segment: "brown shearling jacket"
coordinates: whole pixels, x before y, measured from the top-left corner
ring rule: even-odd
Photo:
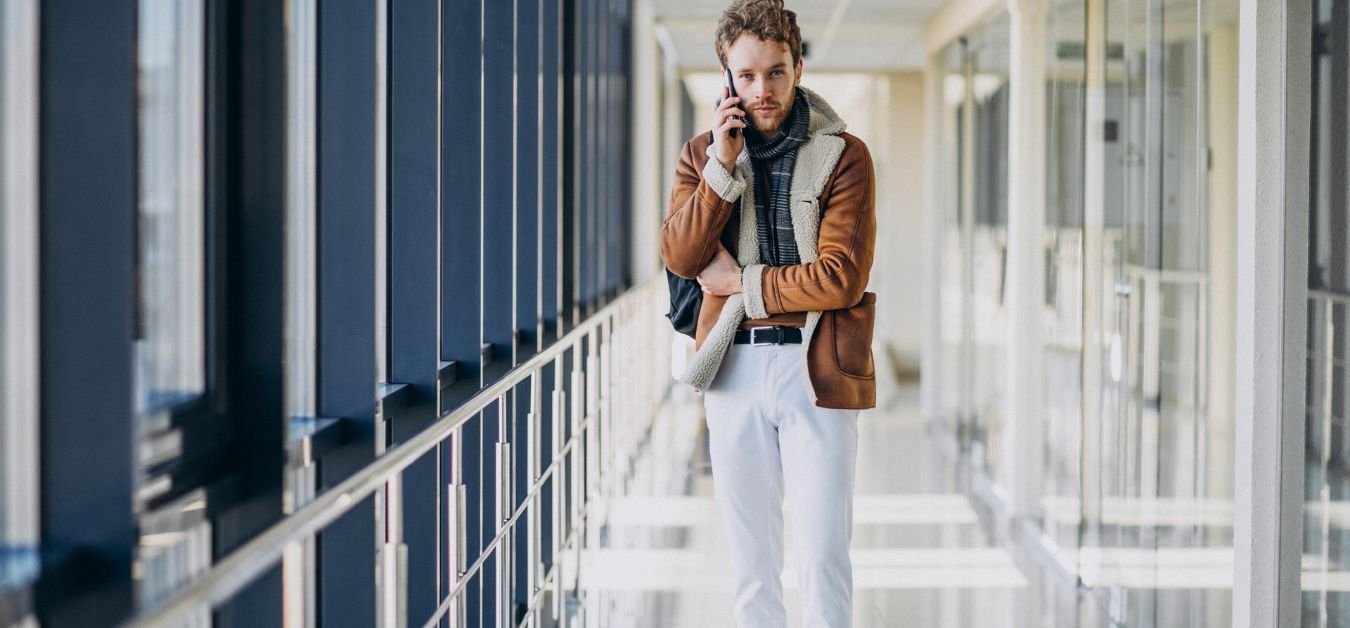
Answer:
[[[817,406],[829,408],[862,409],[875,407],[875,370],[871,349],[875,316],[875,295],[865,292],[874,256],[876,223],[874,167],[866,145],[853,135],[840,132],[845,146],[818,199],[818,258],[808,263],[778,267],[763,266],[758,281],[745,281],[747,309],[748,325],[780,324],[801,326],[805,312],[822,311],[807,352],[807,367]],[[705,133],[685,143],[676,173],[669,210],[659,236],[660,253],[667,267],[675,274],[692,280],[712,261],[720,239],[734,258],[738,254],[735,237],[726,238],[723,233],[740,200],[726,201],[704,176],[710,135]],[[705,294],[696,329],[696,348],[701,348],[728,298]],[[715,171],[727,176],[720,164],[714,164]]]

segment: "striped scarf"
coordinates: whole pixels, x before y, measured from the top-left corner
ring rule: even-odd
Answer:
[[[798,149],[809,137],[810,108],[803,93],[798,88],[792,110],[775,139],[765,142],[758,133],[747,133],[746,145],[754,167],[754,199],[757,224],[760,259],[765,265],[778,266],[800,264],[800,259],[794,236],[790,211],[790,196],[792,176]]]

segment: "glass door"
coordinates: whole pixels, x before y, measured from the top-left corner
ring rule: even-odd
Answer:
[[[1231,482],[1215,468],[1231,473],[1232,423],[1227,365],[1211,346],[1231,347],[1235,263],[1229,254],[1235,234],[1234,178],[1227,164],[1235,149],[1225,139],[1236,135],[1236,4],[1227,0],[1104,0],[1104,40],[1094,43],[1101,70],[1086,130],[1092,153],[1084,221],[1088,230],[1085,301],[1089,342],[1084,344],[1084,386],[1086,424],[1080,565],[1084,582],[1113,617],[1127,626],[1227,626],[1230,605],[1232,509]]]
[[[1350,411],[1350,378],[1347,374],[1350,351],[1350,237],[1350,159],[1346,149],[1350,134],[1350,53],[1344,34],[1350,33],[1350,0],[1319,0],[1314,3],[1311,115],[1310,237],[1308,322],[1307,327],[1305,500],[1303,533],[1302,626],[1350,626],[1350,587],[1345,576],[1350,572],[1350,479],[1350,432],[1345,421]]]
[[[1005,347],[1004,298],[1007,222],[1008,18],[1002,13],[948,47],[945,52],[942,169],[946,174],[941,191],[945,210],[942,308],[944,320],[952,323],[943,327],[944,350],[952,356],[945,377],[947,425],[962,447],[969,450],[975,467],[993,479],[997,466],[998,436],[1001,432],[1001,390]]]

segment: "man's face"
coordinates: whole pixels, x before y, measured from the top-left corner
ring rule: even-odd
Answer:
[[[733,75],[737,93],[742,99],[741,108],[747,111],[750,124],[767,137],[775,136],[791,109],[795,96],[795,87],[800,83],[802,67],[800,62],[794,65],[792,56],[786,43],[774,41],[764,41],[751,33],[739,36],[726,51],[727,64]]]

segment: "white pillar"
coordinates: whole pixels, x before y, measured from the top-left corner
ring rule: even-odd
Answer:
[[[1008,133],[1008,209],[1005,300],[1007,349],[1003,403],[1006,428],[1002,439],[1009,491],[1011,496],[1010,513],[1015,520],[1034,515],[1040,491],[1040,427],[1043,422],[1042,399],[1042,351],[1041,332],[1044,313],[1045,139],[1046,135],[1045,0],[1008,0],[1010,20],[1010,103]]]
[[[941,60],[941,51],[928,53],[924,77],[924,94],[925,140],[923,165],[926,183],[923,188],[924,216],[923,222],[924,240],[924,286],[923,290],[924,328],[921,349],[921,412],[924,419],[930,422],[944,421],[944,394],[952,394],[942,389],[945,373],[943,350],[942,294],[945,199],[944,174],[943,169],[947,161],[944,156],[942,133],[943,129],[945,69]]]
[[[1300,622],[1304,416],[1305,353],[1307,286],[1310,50],[1311,0],[1241,0],[1239,25],[1237,274],[1235,452],[1235,488],[1233,625],[1238,627],[1293,626]]]
[[[1082,333],[1081,337],[1082,381],[1079,497],[1081,514],[1082,546],[1097,546],[1101,517],[1101,426],[1103,365],[1102,361],[1104,313],[1108,296],[1103,288],[1104,268],[1105,154],[1104,136],[1106,91],[1105,54],[1106,43],[1105,0],[1086,0],[1086,65],[1084,162],[1084,219],[1082,241]]]
[[[1213,159],[1209,183],[1209,207],[1210,211],[1208,277],[1209,338],[1207,345],[1208,424],[1210,428],[1206,453],[1207,467],[1204,471],[1205,498],[1232,495],[1234,459],[1232,455],[1235,369],[1236,312],[1237,182],[1237,56],[1238,47],[1236,22],[1215,25],[1209,32],[1208,102],[1206,111],[1209,118],[1209,141]]]

